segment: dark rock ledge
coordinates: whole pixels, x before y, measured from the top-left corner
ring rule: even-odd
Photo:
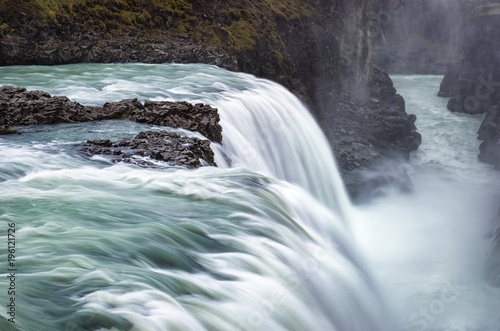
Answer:
[[[47,124],[72,123],[118,119],[127,119],[138,122],[186,129],[199,132],[210,140],[205,140],[192,137],[183,137],[177,134],[164,131],[154,132],[142,132],[130,141],[123,141],[115,143],[105,139],[90,141],[80,144],[82,152],[88,155],[111,155],[113,160],[134,163],[148,167],[156,167],[159,160],[169,166],[182,166],[190,168],[195,168],[205,165],[216,166],[213,153],[210,147],[210,141],[222,143],[222,129],[219,123],[220,118],[217,109],[201,103],[193,105],[187,102],[147,102],[143,104],[136,99],[128,99],[117,102],[106,103],[101,107],[84,106],[63,96],[54,96],[42,91],[28,91],[24,88],[5,86],[0,88],[0,133],[5,134],[19,133],[8,126],[38,125]]]
[[[89,156],[98,155],[109,155],[116,162],[120,162],[132,163],[143,167],[154,168],[161,166],[165,161],[168,166],[174,166],[181,165],[190,169],[200,167],[204,165],[216,166],[214,159],[214,154],[210,147],[210,141],[196,138],[184,137],[177,134],[165,131],[148,131],[141,132],[131,140],[124,140],[117,143],[114,143],[107,139],[88,141],[79,145],[83,153]]]
[[[332,126],[324,129],[335,153],[341,174],[348,191],[355,202],[362,202],[383,193],[386,188],[395,187],[403,191],[408,191],[412,185],[401,160],[408,160],[411,152],[417,149],[422,139],[415,125],[416,115],[406,113],[405,102],[402,96],[396,93],[393,83],[388,74],[378,68],[374,67],[368,83],[367,97],[362,98],[356,97],[352,94],[345,93],[338,98],[336,105],[336,117]]]

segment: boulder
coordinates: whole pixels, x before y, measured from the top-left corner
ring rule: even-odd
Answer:
[[[112,142],[107,139],[100,139],[86,142],[78,145],[82,153],[88,156],[99,155],[108,155],[113,162],[121,162],[132,163],[144,167],[151,167],[156,168],[162,166],[168,167],[177,166],[186,167],[190,169],[197,168],[205,165],[216,166],[214,159],[214,154],[210,147],[210,141],[191,137],[187,137],[181,136],[175,133],[164,131],[148,131],[141,132],[132,139],[118,142]]]

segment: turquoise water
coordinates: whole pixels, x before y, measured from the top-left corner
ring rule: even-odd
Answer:
[[[130,98],[144,100],[184,100],[207,103],[219,109],[224,138],[222,145],[212,144],[218,166],[189,170],[175,168],[145,169],[131,165],[110,163],[106,158],[81,156],[73,145],[88,139],[107,138],[115,140],[131,137],[140,131],[165,129],[200,137],[199,133],[121,121],[22,127],[23,135],[0,137],[0,234],[3,245],[0,261],[0,330],[347,330],[496,331],[499,327],[500,289],[489,286],[482,273],[489,249],[500,193],[498,174],[489,166],[477,162],[478,141],[474,139],[482,117],[448,113],[445,100],[436,96],[441,76],[394,76],[395,87],[405,98],[408,113],[415,113],[423,143],[404,165],[413,183],[413,192],[404,194],[394,189],[364,205],[353,207],[348,201],[328,144],[306,108],[294,96],[277,84],[245,74],[229,72],[213,66],[199,65],[88,64],[48,67],[33,66],[0,68],[0,84],[40,89],[90,105]],[[10,323],[7,233],[14,222],[16,231],[15,324]]]
[[[73,146],[84,140],[99,138],[121,139],[145,130],[163,128],[122,121],[20,128],[24,134],[0,137],[0,236],[5,244],[10,223],[15,223],[16,237],[15,324],[9,321],[8,264],[6,249],[0,260],[0,330],[390,330],[392,326],[382,300],[349,231],[351,208],[326,141],[305,107],[292,95],[279,85],[247,75],[202,65],[78,65],[47,67],[0,67],[0,84],[40,89],[87,104],[99,105],[105,102],[137,97],[141,100],[184,100],[209,103],[219,108],[224,137],[222,145],[212,144],[219,166],[192,170],[172,168],[144,169],[132,165],[114,164],[103,158],[85,158]]]

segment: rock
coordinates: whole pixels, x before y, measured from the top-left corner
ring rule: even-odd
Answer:
[[[486,3],[472,8],[468,10],[461,29],[464,35],[459,46],[463,55],[463,59],[454,58],[450,61],[447,72],[440,86],[439,96],[450,97],[447,107],[450,111],[471,114],[479,114],[486,113],[478,133],[478,139],[482,141],[478,157],[480,161],[494,165],[496,169],[500,169],[500,150],[499,146],[500,132],[499,118],[500,96],[500,33],[500,3]]]
[[[451,58],[448,62],[446,72],[440,85],[440,88],[438,94],[439,97],[452,97],[455,93],[455,86],[458,79],[463,66],[463,59],[457,58]]]
[[[441,85],[439,95],[451,97],[448,103],[448,109],[453,112],[459,112],[471,114],[485,113],[500,101],[500,50],[500,36],[498,32],[500,28],[500,3],[477,6],[468,12],[462,28],[464,35],[459,46],[464,58],[454,63],[452,61]]]
[[[107,102],[100,108],[96,117],[96,120],[113,119],[128,119],[133,112],[137,113],[142,111],[144,108],[143,104],[136,99],[127,99],[116,102]]]
[[[7,126],[2,126],[4,127],[0,127],[0,135],[8,135],[15,134],[19,134],[21,133],[16,130],[11,129]]]
[[[497,287],[500,287],[500,209],[499,209],[495,218],[493,221],[497,228],[491,232],[491,245],[486,262],[485,266],[484,271],[486,278],[490,285]]]
[[[478,139],[484,141],[479,145],[480,152],[478,156],[479,160],[482,162],[494,165],[496,170],[500,170],[500,103],[499,103],[488,111],[482,123],[478,132]]]
[[[382,163],[386,169],[388,164],[395,169],[395,164],[387,161],[391,159],[408,159],[410,152],[418,148],[421,142],[421,136],[416,130],[415,124],[416,116],[405,112],[404,98],[397,94],[392,82],[387,74],[380,69],[375,68],[368,84],[369,90],[369,97],[365,99],[360,99],[348,94],[344,94],[336,105],[336,117],[333,126],[325,129],[327,136],[334,151],[347,188],[353,200],[370,195],[370,191],[378,191],[382,186],[400,181],[397,185],[406,190],[409,185],[407,176],[398,175],[389,180],[386,174],[379,170]],[[393,173],[403,172],[405,170],[399,169]]]
[[[41,91],[28,91],[24,88],[5,86],[0,88],[0,125],[33,125],[83,122],[92,120],[92,110],[76,102],[71,101],[65,97],[51,97],[48,93]]]
[[[178,166],[186,167],[190,169],[200,167],[204,165],[216,166],[214,159],[214,154],[210,147],[210,141],[189,137],[184,137],[177,134],[165,131],[148,131],[141,132],[131,140],[126,140],[114,143],[107,139],[103,139],[88,141],[79,145],[81,152],[89,156],[98,155],[109,155],[114,162],[121,162],[132,163],[144,167],[151,167],[155,168],[163,165],[167,167]]]
[[[5,86],[0,88],[0,125],[6,126],[21,125],[32,125],[85,122],[99,120],[127,119],[143,123],[180,128],[199,132],[212,141],[222,143],[222,129],[219,123],[220,119],[217,109],[201,103],[195,105],[185,102],[147,102],[143,105],[136,99],[129,99],[107,103],[100,107],[94,107],[84,106],[65,97],[54,96],[42,91],[28,91],[24,88]]]
[[[216,109],[204,104],[200,103],[194,105],[187,102],[176,102],[150,101],[145,103],[143,109],[133,111],[128,118],[141,123],[145,123],[163,126],[177,127],[199,132],[212,141],[222,143],[222,128],[219,123],[220,118]]]
[[[100,120],[107,119],[115,119],[126,118],[133,121],[162,126],[167,126],[179,128],[183,128],[187,130],[199,132],[212,141],[222,143],[222,128],[219,123],[220,119],[217,109],[205,104],[199,103],[194,105],[187,102],[148,101],[143,104],[136,99],[128,99],[117,102],[110,102],[106,103],[100,108],[96,119]]]

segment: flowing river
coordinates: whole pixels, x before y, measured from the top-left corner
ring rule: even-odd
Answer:
[[[207,65],[83,64],[47,67],[40,66],[0,67],[0,85],[13,85],[42,90],[93,106],[129,98],[144,100],[182,100],[207,103],[219,109],[224,136],[222,145],[212,144],[218,166],[192,170],[175,168],[145,169],[132,165],[112,163],[101,157],[88,158],[80,155],[74,145],[88,139],[128,139],[141,131],[166,129],[122,120],[91,123],[24,127],[22,135],[0,137],[0,233],[5,249],[0,258],[0,329],[25,331],[60,330],[382,330],[499,330],[500,291],[483,282],[482,272],[491,239],[487,235],[496,212],[500,184],[496,172],[476,160],[478,142],[473,139],[481,118],[447,113],[444,100],[434,97],[440,76],[394,76],[397,89],[406,99],[408,113],[416,113],[424,142],[406,166],[415,187],[411,194],[392,191],[366,205],[353,207],[348,199],[327,142],[306,108],[284,88],[269,81]],[[7,231],[13,223],[16,229],[15,294],[9,294],[11,267],[7,255]],[[15,324],[11,320],[9,302],[15,297]],[[180,129],[166,128],[184,135],[200,135]]]

